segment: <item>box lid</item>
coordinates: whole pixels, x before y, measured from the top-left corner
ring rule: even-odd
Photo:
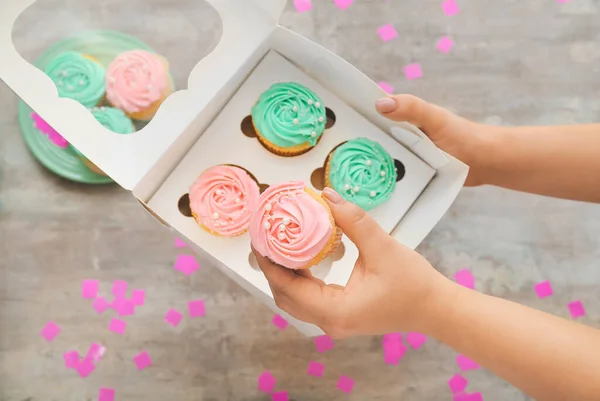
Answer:
[[[125,189],[132,189],[238,69],[251,53],[270,33],[277,24],[287,0],[206,0],[219,14],[223,27],[223,34],[217,47],[194,67],[188,78],[188,89],[178,91],[167,98],[151,122],[141,130],[131,135],[118,135],[100,125],[83,105],[71,99],[59,98],[57,89],[49,77],[23,59],[14,46],[11,33],[14,23],[22,12],[33,4],[36,0],[3,0],[0,22],[0,78],[25,102],[89,159]]]

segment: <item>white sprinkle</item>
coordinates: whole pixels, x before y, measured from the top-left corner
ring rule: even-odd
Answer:
[[[285,233],[281,232],[278,234],[278,238],[281,240],[284,240],[285,238]]]
[[[309,99],[308,102],[309,105],[312,105],[313,104],[313,100],[311,99]]]
[[[315,105],[315,107],[320,108],[321,106],[320,102],[316,102]]]
[[[386,172],[385,171],[381,171],[380,174],[380,176],[385,177],[386,176]]]
[[[296,118],[294,119],[293,120],[293,124],[295,124],[295,125],[299,124],[299,120]]]
[[[147,85],[146,89],[147,87],[147,90],[152,90],[152,85]]]
[[[240,198],[236,198],[235,203],[238,204],[241,202]]]
[[[64,86],[63,85],[63,82],[61,81],[60,81],[56,84],[60,87]]]
[[[101,109],[100,110],[103,112],[107,111],[105,110],[107,109],[103,106],[99,108]]]
[[[264,225],[263,223],[264,228],[268,230],[269,229],[271,228],[271,224],[268,222],[264,222]]]
[[[370,194],[371,197],[375,197],[376,196],[376,192],[375,191],[371,191]]]
[[[219,218],[219,213],[215,212],[215,214],[214,212],[212,216],[214,220],[215,218],[215,220]]]
[[[298,107],[297,106],[293,106],[293,111],[296,112],[298,111]]]
[[[283,224],[286,226],[290,224],[290,222],[291,222],[289,218],[284,218],[283,220]]]
[[[221,189],[220,188],[217,192],[218,195],[224,195],[225,193],[225,191]]]
[[[111,76],[110,78],[109,76],[109,82],[111,83],[115,83],[116,81],[116,79],[115,78]]]
[[[318,122],[324,122],[324,117],[322,116],[321,117],[320,116],[318,120],[320,121]]]
[[[68,76],[68,72],[66,71],[62,71],[61,75],[64,77],[67,77]]]
[[[280,224],[278,228],[280,232],[284,232],[285,230],[285,226],[284,224]]]
[[[344,188],[346,191],[350,190],[351,187],[350,184],[345,184]]]
[[[311,137],[315,138],[317,135],[315,131],[311,132]]]
[[[367,160],[366,163],[367,166],[371,166],[372,165],[372,161],[371,160]]]
[[[68,91],[70,91],[74,90],[74,87],[72,85],[68,85],[67,88]]]
[[[265,207],[266,212],[267,211],[270,211],[272,209],[272,205],[271,204],[267,204]]]
[[[354,192],[358,192],[360,191],[360,187],[358,186],[354,186],[353,190]]]
[[[81,80],[80,79],[79,84],[80,86],[84,86],[85,85],[85,81]]]

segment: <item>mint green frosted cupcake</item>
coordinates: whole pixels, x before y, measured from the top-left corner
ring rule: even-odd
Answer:
[[[67,51],[52,59],[46,67],[45,72],[54,82],[58,90],[59,96],[75,100],[89,108],[99,105],[104,97],[106,91],[105,82],[105,69],[99,61],[88,55],[72,51]]]
[[[308,151],[317,144],[326,127],[326,109],[321,99],[312,91],[303,85],[292,82],[274,84],[262,94],[252,109],[252,121],[259,141],[271,152],[282,156],[296,156]]]
[[[100,107],[98,108],[93,108],[90,110],[92,114],[99,123],[107,129],[115,133],[126,135],[135,132],[135,127],[131,119],[120,109],[109,107]],[[99,168],[87,159],[84,155],[71,145],[71,148],[86,165],[90,170],[97,174],[106,175]]]
[[[352,202],[365,210],[369,210],[389,200],[395,189],[397,175],[394,160],[380,144],[367,138],[358,138],[346,142],[337,148],[329,155],[326,167],[325,178],[325,185],[332,188],[348,201]]]

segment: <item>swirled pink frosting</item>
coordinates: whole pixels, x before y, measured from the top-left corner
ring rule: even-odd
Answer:
[[[250,222],[249,232],[253,247],[262,255],[270,259],[274,262],[289,269],[297,269],[306,267],[309,262],[323,250],[332,236],[333,230],[329,212],[325,207],[305,191],[306,185],[303,181],[294,181],[271,186],[260,196],[258,207]]]
[[[245,170],[236,167],[223,165],[213,167],[204,172],[194,183],[191,188],[189,194],[191,210],[198,221],[210,231],[225,237],[231,237],[239,235],[247,231],[252,213],[256,210],[260,193],[258,185],[248,174]]]
[[[109,102],[116,107],[120,108],[129,113],[139,112],[148,108],[162,97],[168,84],[169,79],[166,62],[162,57],[144,50],[135,50],[121,53],[109,66],[106,72],[106,95]]]

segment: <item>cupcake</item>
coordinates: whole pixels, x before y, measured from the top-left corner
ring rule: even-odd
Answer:
[[[212,234],[224,237],[234,237],[245,233],[248,229],[252,214],[257,208],[260,192],[258,184],[244,169],[227,165],[220,165],[211,168],[202,173],[194,183],[189,192],[190,207],[194,218],[200,226]]]
[[[164,100],[175,90],[169,74],[169,64],[165,58],[153,53],[143,50],[135,50],[122,53],[108,66],[106,73],[106,88],[107,100],[115,107],[122,109],[127,115],[136,120],[147,121],[151,120]]]
[[[72,51],[68,51],[60,54],[49,62],[44,72],[52,79],[58,90],[59,96],[75,100],[87,107],[90,108],[100,104],[105,94],[105,68],[94,58],[88,55]]]
[[[94,108],[90,110],[95,119],[103,126],[107,129],[115,133],[124,135],[134,133],[135,128],[132,121],[122,110],[110,107],[100,107],[98,108]],[[84,155],[71,145],[72,149],[91,171],[100,175],[104,175],[106,174],[84,156]]]
[[[291,269],[306,269],[318,264],[335,251],[341,240],[342,232],[336,225],[328,204],[313,190],[307,187],[303,181],[293,181],[271,186],[260,196],[257,210],[251,218],[249,232],[254,249],[261,255],[282,266]]]
[[[325,174],[325,185],[332,188],[347,200],[354,203],[365,210],[370,210],[387,201],[394,192],[396,185],[396,170],[394,160],[380,144],[367,138],[358,138],[346,142],[337,148],[328,156]]]
[[[272,153],[282,156],[295,156],[305,153],[315,146],[325,130],[326,122],[326,110],[321,99],[313,92],[304,86],[293,82],[275,84],[262,94],[252,109],[252,121],[259,141]]]

